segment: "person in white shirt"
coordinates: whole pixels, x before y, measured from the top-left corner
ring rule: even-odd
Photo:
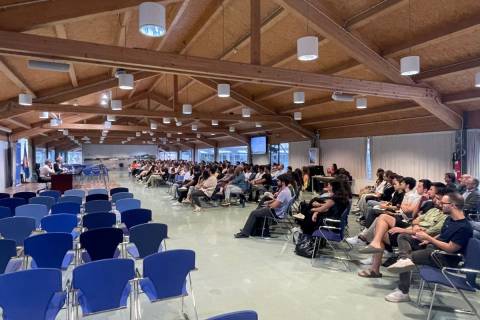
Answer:
[[[43,165],[40,169],[40,176],[43,180],[50,181],[51,181],[51,175],[54,175],[55,173],[55,172],[52,167],[52,164],[50,160],[46,160],[44,166]]]

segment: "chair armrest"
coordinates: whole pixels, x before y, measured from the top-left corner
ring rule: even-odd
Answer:
[[[463,259],[463,255],[458,253],[450,253],[440,250],[434,250],[431,254],[432,259],[433,259],[440,268],[444,267],[446,266],[442,265],[440,258],[440,256],[449,257],[455,257],[459,258],[459,264]]]
[[[341,228],[332,226],[320,226],[319,229],[323,229],[334,230],[341,230]]]
[[[476,212],[478,213],[469,213],[468,216],[470,219],[477,222],[480,221],[480,213]]]
[[[327,218],[323,221],[328,222],[337,223],[341,223],[341,220]]]

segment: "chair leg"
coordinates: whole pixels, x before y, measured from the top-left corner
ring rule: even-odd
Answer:
[[[465,302],[470,308],[472,313],[476,316],[476,318],[480,320],[480,316],[477,310],[473,305],[467,298],[463,292],[455,287],[454,288],[461,296]]]
[[[418,307],[419,306],[420,306],[422,296],[425,284],[425,282],[422,278],[418,294],[416,303]]]
[[[264,217],[263,225],[262,228],[261,237],[264,238],[264,234],[266,223],[267,217]]]
[[[191,276],[189,273],[189,284],[191,292],[192,298],[194,309],[195,315],[195,319],[198,320],[198,315],[196,303],[195,299],[194,292],[192,284]]]
[[[427,317],[427,320],[430,320],[431,318],[431,313],[433,306],[435,298],[438,285],[439,284],[435,284],[434,287],[432,296],[430,305]]]
[[[314,247],[314,248],[312,252],[311,261],[311,265],[313,268],[315,256],[316,251],[315,253],[316,250],[315,249],[317,245],[318,238],[316,237],[315,236]]]

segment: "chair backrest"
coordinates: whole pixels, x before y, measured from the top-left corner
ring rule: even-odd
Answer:
[[[126,198],[128,199],[122,199],[117,201],[116,204],[116,209],[120,212],[121,212],[129,210],[141,208],[141,201],[137,199],[133,199]]]
[[[175,178],[175,182],[180,183],[184,181],[184,176],[182,175],[176,175]]]
[[[86,198],[86,202],[88,202],[98,200],[109,200],[109,196],[104,194],[93,194],[91,195],[87,195]]]
[[[15,211],[15,208],[21,205],[23,205],[28,203],[28,201],[23,198],[17,198],[14,197],[10,198],[0,199],[0,206],[7,207],[11,209],[12,215]]]
[[[25,204],[27,205],[18,206],[15,211],[15,216],[20,217],[30,217],[34,219],[35,219],[35,225],[37,229],[40,226],[41,220],[44,217],[48,215],[48,211],[49,211],[46,205],[40,204]]]
[[[53,215],[50,215],[43,218],[41,222],[41,227],[43,231],[50,232],[61,232],[72,233],[73,229],[77,227],[78,222],[76,216],[71,214],[57,214]]]
[[[228,313],[221,315],[216,316],[206,319],[209,320],[258,320],[258,316],[256,312],[251,310],[247,310],[245,311],[240,311]]]
[[[102,212],[108,212],[112,210],[112,206],[110,201],[106,200],[93,200],[95,201],[86,202],[85,205],[85,213]]]
[[[56,203],[51,209],[51,214],[56,214],[65,213],[72,214],[76,215],[80,213],[80,204],[72,202],[62,202],[60,203]]]
[[[125,224],[125,226],[129,229],[132,227],[137,225],[146,223],[151,221],[152,219],[152,211],[149,209],[137,208],[139,209],[134,209],[128,210],[121,212],[121,222]]]
[[[107,259],[104,260],[92,262],[76,267],[73,271],[72,288],[78,290],[82,300],[82,310],[84,315],[96,312],[106,311],[126,306],[128,295],[129,281],[135,277],[134,261],[129,259]]]
[[[110,195],[112,196],[117,193],[124,192],[129,192],[129,189],[125,187],[118,187],[110,189]]]
[[[349,204],[342,213],[340,219],[340,227],[339,225],[341,237],[343,239],[345,235],[345,231],[348,225],[348,220],[349,214],[351,207],[351,205]]]
[[[29,199],[37,196],[38,195],[34,192],[18,192],[13,194],[13,197],[17,198],[21,198],[26,200],[28,202]]]
[[[64,304],[65,296],[62,292],[62,274],[60,270],[54,269],[34,269],[5,274],[0,276],[0,306],[3,310],[3,315],[4,319],[54,319],[56,314]],[[56,306],[52,308],[53,302],[54,299]]]
[[[156,291],[156,298],[161,299],[180,296],[183,295],[183,292],[186,279],[189,273],[195,269],[195,252],[191,250],[171,250],[150,255],[143,260],[143,276],[151,281]]]
[[[85,249],[89,255],[92,261],[103,259],[113,258],[116,250],[118,246],[123,240],[123,231],[118,228],[99,228],[97,229],[89,230],[85,232],[80,235],[80,241],[81,247]]]
[[[480,239],[471,238],[467,246],[465,254],[465,268],[476,270],[480,270],[480,254],[479,256],[480,248]],[[467,273],[466,277],[468,282],[473,286],[479,288],[476,284],[476,279],[477,275],[473,273]]]
[[[54,198],[56,202],[62,195],[61,191],[55,190],[47,190],[45,191],[40,192],[39,196],[48,196]]]
[[[71,190],[67,190],[64,192],[64,196],[74,196],[82,198],[82,199],[85,198],[86,192],[84,190],[80,189],[69,189]]]
[[[0,220],[0,234],[3,238],[7,239],[11,239],[15,241],[17,246],[23,246],[24,241],[35,229],[35,219],[28,217],[8,217]]]
[[[132,193],[126,192],[119,192],[112,195],[112,202],[115,203],[120,200],[125,199],[130,199],[134,197]]]
[[[25,254],[31,256],[38,268],[52,268],[61,269],[63,260],[67,252],[73,248],[73,236],[69,233],[63,233],[56,232],[52,233],[47,233],[31,236],[24,240],[24,250]]]
[[[107,195],[108,197],[108,193],[107,189],[99,188],[97,189],[92,189],[88,190],[87,195],[102,194]]]
[[[17,255],[16,248],[16,243],[14,240],[8,239],[0,239],[0,274],[3,274],[11,258],[16,256]]]
[[[156,223],[144,223],[132,227],[129,231],[130,235],[129,239],[131,243],[135,244],[138,250],[139,258],[144,258],[147,256],[158,252],[161,244],[164,239],[168,238],[168,227],[166,224]]]
[[[57,201],[57,203],[61,203],[68,202],[76,203],[80,205],[83,203],[83,198],[78,196],[61,196]]]
[[[10,198],[10,194],[8,193],[0,193],[0,199]]]
[[[104,228],[113,227],[116,223],[116,216],[114,213],[108,212],[93,212],[95,213],[90,213],[83,216],[82,221],[82,225],[89,230],[100,228]]]
[[[42,204],[47,206],[49,211],[51,208],[56,202],[55,198],[48,196],[40,196],[33,198],[29,199],[29,203],[32,204]]]
[[[0,206],[0,219],[2,219],[4,218],[13,216],[13,214],[9,207]]]

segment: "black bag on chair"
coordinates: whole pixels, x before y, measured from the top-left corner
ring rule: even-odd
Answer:
[[[324,239],[320,239],[320,241],[317,241],[317,246],[315,246],[315,240],[311,235],[305,234],[301,234],[298,239],[297,242],[295,249],[295,253],[300,256],[304,257],[309,258],[315,257],[317,254],[319,249],[325,247],[325,241]]]

